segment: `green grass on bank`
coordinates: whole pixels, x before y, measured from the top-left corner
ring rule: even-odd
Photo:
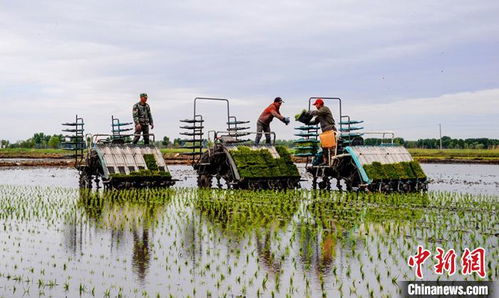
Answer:
[[[60,149],[46,149],[24,148],[2,148],[0,151],[0,157],[6,158],[11,157],[19,157],[17,158],[24,157],[48,157],[54,156],[54,157],[66,155],[71,154],[71,151],[64,150]],[[187,152],[191,151],[190,149],[176,148],[164,148],[160,150],[163,154],[169,155],[183,152]]]
[[[414,158],[419,159],[472,159],[495,160],[499,160],[499,149],[441,149],[426,149],[410,148],[408,150]]]
[[[436,149],[426,149],[410,148],[409,151],[415,159],[456,159],[479,160],[499,160],[499,149],[442,149],[444,150]],[[70,152],[62,149],[44,149],[22,148],[2,148],[0,151],[0,157],[6,158],[11,157],[37,157],[60,156],[70,154]],[[183,152],[190,152],[190,149],[176,148],[164,148],[160,151],[166,155],[172,155]],[[292,148],[289,152],[293,153]]]
[[[19,157],[25,156],[30,157],[39,157],[57,155],[64,155],[69,154],[68,151],[60,149],[45,149],[25,148],[4,148],[0,149],[0,157],[8,157],[12,156]]]
[[[159,150],[164,154],[172,154],[186,152],[192,152],[192,149],[178,148],[163,148]]]

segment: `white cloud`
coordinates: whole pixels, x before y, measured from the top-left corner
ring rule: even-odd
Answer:
[[[499,114],[499,89],[490,89],[488,90],[482,90],[471,92],[463,92],[452,94],[445,94],[440,96],[427,98],[420,98],[401,100],[380,104],[358,105],[353,106],[352,110],[364,117],[373,117],[369,115],[400,115],[404,116],[415,115],[421,116],[434,115],[444,116],[449,115],[463,116],[470,115],[495,115]]]
[[[76,113],[83,113],[92,132],[108,129],[111,113],[126,119],[138,93],[145,91],[151,95],[151,106],[163,124],[157,126],[156,133],[172,136],[178,134],[178,120],[190,114],[192,99],[196,96],[216,96],[233,98],[233,110],[246,119],[254,121],[265,106],[277,95],[287,99],[282,111],[289,115],[302,108],[310,94],[330,94],[352,99],[346,105],[375,126],[389,126],[379,120],[389,113],[395,127],[403,127],[402,134],[415,135],[419,132],[405,125],[409,116],[420,122],[422,116],[492,114],[485,106],[471,106],[466,100],[467,95],[488,106],[494,106],[489,93],[499,87],[489,79],[499,76],[499,61],[486,61],[492,54],[482,53],[497,45],[499,26],[497,1],[472,2],[462,1],[290,1],[161,1],[37,1],[21,1],[0,2],[0,106],[0,127],[12,127],[0,132],[0,138],[16,139],[29,137],[36,130],[57,133],[59,124]],[[449,70],[473,68],[473,72],[433,74],[433,68],[441,66]],[[290,127],[273,124],[282,137],[292,137]],[[219,113],[216,106],[209,106],[207,112]],[[468,94],[463,90],[483,90]],[[497,136],[493,130],[486,135]],[[436,53],[446,53],[435,58]]]
[[[463,92],[452,94],[445,94],[437,97],[406,99],[380,104],[358,104],[345,107],[345,113],[366,121],[366,128],[373,130],[395,130],[399,136],[411,139],[430,137],[435,137],[439,123],[445,127],[444,134],[457,138],[490,137],[499,138],[499,128],[497,119],[499,119],[499,89],[490,89],[471,92]]]

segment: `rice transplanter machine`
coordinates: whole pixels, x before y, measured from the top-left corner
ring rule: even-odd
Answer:
[[[163,156],[158,147],[154,146],[154,134],[148,134],[152,140],[152,145],[132,144],[130,139],[135,135],[126,133],[134,129],[129,126],[134,123],[122,123],[116,118],[112,117],[112,134],[90,134],[84,135],[84,120],[76,115],[76,121],[62,124],[68,128],[62,130],[66,133],[72,133],[65,136],[63,146],[74,153],[70,156],[75,159],[75,166],[79,173],[79,188],[92,188],[93,184],[97,188],[101,188],[100,183],[101,181],[105,189],[114,189],[152,187],[170,187],[175,183],[165,163]]]
[[[311,101],[319,98],[330,101],[338,102],[339,110],[339,124],[337,121],[336,146],[335,151],[324,163],[319,140],[319,125],[310,124],[310,119],[301,116],[308,114],[304,113],[295,117],[305,124],[294,129],[298,130],[294,136],[300,137],[295,141],[295,156],[306,158],[306,171],[312,175],[312,185],[314,189],[331,189],[331,180],[336,178],[336,187],[341,190],[345,186],[347,191],[358,190],[364,190],[376,192],[411,192],[426,191],[428,182],[425,174],[418,162],[414,160],[405,147],[393,143],[394,132],[364,132],[361,125],[364,121],[352,120],[349,115],[343,114],[341,99],[336,97],[310,97],[308,101],[308,111],[311,110]],[[375,134],[382,136],[382,142],[378,145],[364,145],[364,135]]]
[[[194,107],[193,118],[181,120],[183,130],[180,134],[186,137],[183,141],[183,148],[189,151],[182,154],[192,156],[191,163],[198,175],[197,182],[199,187],[212,187],[240,189],[290,189],[299,187],[300,176],[297,167],[293,162],[290,154],[284,146],[275,146],[275,136],[273,132],[274,142],[270,145],[255,145],[253,141],[244,138],[256,133],[249,131],[249,121],[243,121],[230,114],[230,104],[228,99],[198,97],[194,98]],[[199,112],[197,106],[200,101],[217,102],[225,103],[226,109],[226,130],[222,131],[210,130],[205,134],[205,120]]]

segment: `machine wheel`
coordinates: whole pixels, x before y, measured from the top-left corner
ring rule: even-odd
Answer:
[[[341,179],[337,178],[336,179],[336,186],[339,191],[342,191],[343,187],[341,184]]]
[[[282,189],[282,188],[281,184],[279,180],[270,179],[267,181],[268,189],[276,190],[281,189]]]
[[[317,176],[313,175],[312,184],[312,189],[315,190],[317,189],[317,183],[318,185],[317,180]]]
[[[208,174],[201,174],[197,176],[199,177],[198,178],[197,183],[198,183],[198,187],[203,188],[211,188],[212,184],[212,176]]]
[[[92,187],[92,180],[91,176],[89,176],[85,173],[84,172],[80,172],[79,183],[79,187],[83,189],[91,189]]]
[[[288,178],[290,179],[287,179],[287,188],[289,189],[293,189],[299,187],[299,183],[298,181],[297,183],[295,179]]]
[[[258,181],[250,180],[248,182],[248,189],[252,190],[256,190],[260,189],[260,183]]]
[[[319,189],[324,190],[324,189],[329,190],[330,190],[331,187],[330,178],[326,176],[324,176],[322,181],[318,183],[318,185]]]
[[[346,191],[351,192],[353,189],[353,184],[351,180],[349,179],[345,179]]]

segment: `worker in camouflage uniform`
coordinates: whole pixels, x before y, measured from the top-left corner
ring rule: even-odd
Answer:
[[[280,97],[276,97],[273,103],[271,104],[262,112],[257,121],[257,132],[255,142],[258,145],[262,136],[262,130],[265,134],[266,144],[271,144],[270,124],[274,117],[277,118],[287,125],[290,123],[289,118],[281,115],[279,110],[281,105],[283,101]]]
[[[133,144],[137,144],[140,138],[140,134],[142,133],[145,145],[149,144],[149,125],[152,129],[154,128],[153,119],[151,114],[150,107],[147,103],[148,96],[145,92],[140,95],[140,101],[133,106],[133,118],[135,125],[135,136],[133,140]]]

